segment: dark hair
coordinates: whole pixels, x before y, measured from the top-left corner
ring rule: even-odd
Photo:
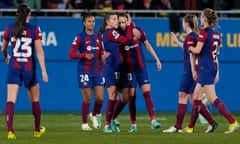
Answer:
[[[84,23],[88,17],[93,17],[95,16],[90,13],[85,13],[83,14],[82,23]],[[85,26],[83,24],[84,29],[83,27],[83,31],[85,31]]]
[[[185,15],[183,19],[184,19],[184,22],[188,23],[190,27],[194,32],[198,34],[199,31],[198,26],[198,20],[196,15],[190,14],[186,14],[188,15]]]
[[[14,34],[15,38],[19,38],[24,30],[25,28],[26,20],[27,16],[31,11],[30,7],[26,4],[20,4],[17,9],[16,17],[15,22],[15,29]]]
[[[110,12],[108,14],[107,12],[105,16],[104,17],[104,21],[102,26],[100,27],[99,32],[102,33],[103,33],[107,24],[107,22],[110,18],[110,16],[114,15],[118,15],[116,13]]]
[[[118,17],[126,17],[128,20],[128,16],[127,13],[120,13],[119,12]]]
[[[215,27],[217,24],[218,18],[217,14],[214,10],[209,8],[205,8],[203,12],[202,13],[202,14],[206,19],[208,23],[211,28]]]
[[[90,13],[84,13],[83,15],[82,22],[84,23],[86,19],[86,18],[90,17],[94,17],[95,16]]]

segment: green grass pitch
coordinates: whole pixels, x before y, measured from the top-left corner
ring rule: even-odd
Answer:
[[[102,129],[88,132],[81,130],[81,115],[78,113],[43,113],[42,118],[42,125],[46,127],[47,131],[41,138],[37,139],[33,137],[33,119],[31,113],[16,113],[14,119],[14,123],[15,131],[17,138],[16,140],[7,140],[7,136],[6,127],[4,119],[4,114],[1,114],[0,125],[0,144],[240,144],[240,130],[239,130],[232,134],[224,134],[224,132],[228,127],[228,123],[219,113],[214,113],[214,119],[218,122],[219,126],[217,130],[213,133],[207,134],[204,133],[208,125],[201,125],[198,121],[195,128],[195,132],[192,134],[182,133],[178,133],[168,134],[162,133],[162,130],[167,128],[175,123],[175,113],[157,113],[158,120],[163,126],[159,129],[153,130],[150,128],[150,124],[147,113],[137,113],[138,131],[135,133],[128,133],[129,123],[129,117],[128,113],[121,113],[118,119],[121,123],[120,127],[121,131],[120,133],[103,133]],[[187,125],[189,118],[189,112],[184,122],[184,127]],[[235,113],[235,117],[239,120],[239,114]],[[102,121],[104,122],[105,118],[103,115]]]

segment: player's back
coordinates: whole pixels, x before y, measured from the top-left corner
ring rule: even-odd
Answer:
[[[11,48],[10,55],[11,57],[9,65],[10,65],[10,68],[23,69],[21,70],[31,71],[35,69],[36,68],[34,52],[35,52],[34,47],[34,41],[37,39],[41,39],[42,37],[41,32],[39,27],[31,24],[27,23],[23,32],[20,37],[16,39],[14,36],[15,26],[16,25],[12,24],[8,25],[4,34],[4,39],[9,40],[10,40],[11,44]]]

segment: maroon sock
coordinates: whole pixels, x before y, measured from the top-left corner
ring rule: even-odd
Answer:
[[[215,121],[214,120],[212,116],[208,110],[206,105],[204,105],[201,101],[200,108],[201,106],[199,113],[207,120],[209,124],[211,124]]]
[[[93,110],[92,115],[95,116],[96,114],[100,114],[101,113],[102,105],[104,104],[96,102],[95,101]]]
[[[124,107],[125,107],[126,103],[124,103],[120,100],[117,100],[117,101],[115,105],[112,117],[113,121],[116,117],[117,119],[117,117]]]
[[[114,106],[116,101],[115,100],[111,100],[109,99],[107,103],[106,116],[106,123],[105,121],[106,125],[109,125],[110,124],[114,109]]]
[[[218,98],[213,102],[214,105],[217,109],[229,122],[229,123],[233,123],[235,120],[231,114],[228,110],[225,104]]]
[[[14,110],[14,103],[12,102],[7,102],[6,104],[5,117],[8,131],[10,131],[14,132],[13,128],[13,124]]]
[[[36,131],[38,131],[39,133],[40,129],[41,115],[41,109],[39,101],[37,102],[32,102],[32,113],[34,118],[35,130]]]
[[[145,92],[143,93],[145,101],[146,106],[151,120],[155,119],[156,118],[155,113],[154,106],[150,93],[150,91]]]
[[[193,128],[195,124],[198,117],[199,112],[201,107],[200,104],[201,104],[201,100],[194,100],[193,102],[191,116],[190,121],[188,126],[189,128]]]
[[[83,101],[82,106],[82,123],[87,123],[88,116],[89,112],[90,103],[87,103]]]
[[[136,101],[136,95],[132,96],[130,96],[129,99],[128,105],[130,116],[131,122],[132,124],[136,124],[136,103],[135,105]]]
[[[178,129],[181,129],[182,127],[182,126],[186,112],[187,112],[187,104],[180,104],[179,102],[178,107],[178,108],[176,116],[176,123],[175,127]]]

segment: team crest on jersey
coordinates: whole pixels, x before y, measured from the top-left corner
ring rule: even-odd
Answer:
[[[92,47],[91,49],[91,46],[87,46],[86,50],[87,48],[87,51],[91,51]]]
[[[129,46],[125,46],[125,50],[127,51],[131,48]]]
[[[115,40],[116,39],[121,35],[117,32],[118,31],[113,30],[112,33],[112,34]]]

